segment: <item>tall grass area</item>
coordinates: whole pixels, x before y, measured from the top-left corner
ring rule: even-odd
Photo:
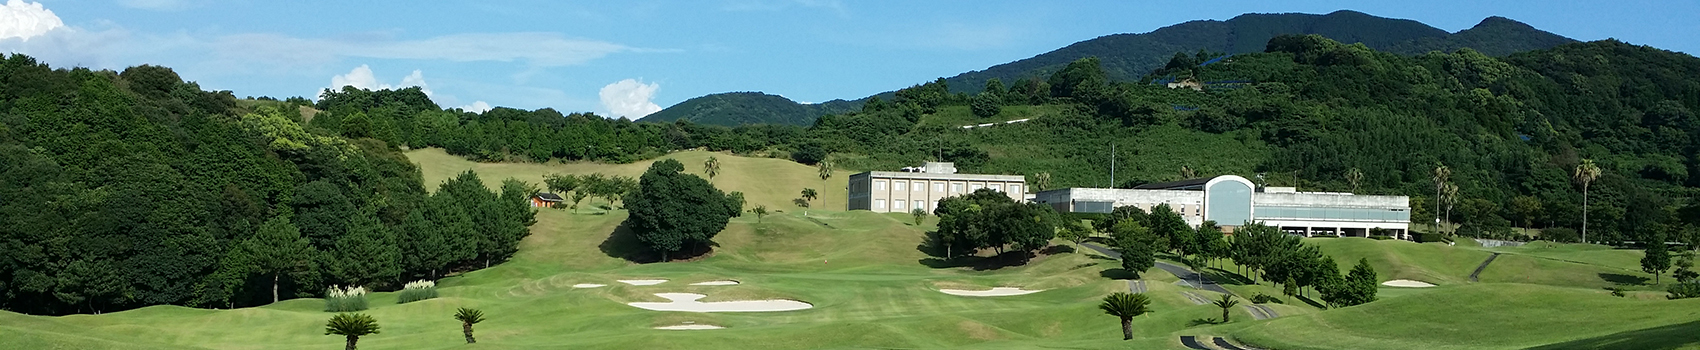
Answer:
[[[409,282],[405,284],[403,289],[398,292],[397,303],[406,303],[436,298],[438,297],[438,293],[435,281],[419,280],[419,281]]]
[[[351,286],[344,289],[334,285],[328,288],[324,299],[326,312],[344,312],[359,311],[368,309],[367,290],[363,287],[359,287]]]

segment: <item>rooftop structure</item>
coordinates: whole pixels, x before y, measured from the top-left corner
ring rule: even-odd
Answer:
[[[1249,222],[1259,222],[1290,233],[1308,236],[1319,234],[1366,237],[1373,230],[1380,229],[1392,236],[1408,238],[1409,216],[1409,198],[1405,196],[1379,196],[1332,192],[1299,192],[1290,187],[1259,187],[1243,177],[1229,175],[1142,185],[1131,189],[1069,188],[1046,191],[1035,194],[1034,201],[1047,204],[1059,212],[1080,212],[1107,213],[1119,206],[1136,206],[1148,211],[1160,204],[1167,204],[1191,225],[1198,226],[1208,219],[1229,230]]]
[[[920,209],[930,212],[936,208],[939,200],[951,196],[964,195],[983,188],[988,188],[1006,193],[1014,200],[1022,200],[1025,187],[1025,177],[1020,175],[1001,175],[957,174],[953,162],[928,162],[919,167],[907,167],[898,172],[874,171],[860,173],[849,176],[847,210],[868,210],[876,212],[908,212],[914,209]]]

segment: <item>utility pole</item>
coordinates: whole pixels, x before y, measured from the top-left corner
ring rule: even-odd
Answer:
[[[1110,186],[1107,188],[1114,188],[1116,158],[1115,145],[1112,141],[1111,163],[1110,180]]]

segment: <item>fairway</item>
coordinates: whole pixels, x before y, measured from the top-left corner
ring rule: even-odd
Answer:
[[[639,248],[621,225],[625,211],[543,209],[513,259],[494,267],[441,279],[439,298],[397,305],[395,293],[372,293],[370,314],[381,324],[383,333],[362,338],[361,349],[553,349],[580,348],[713,349],[980,348],[1179,349],[1178,336],[1226,337],[1270,349],[1422,349],[1621,348],[1621,344],[1647,345],[1649,349],[1700,348],[1693,321],[1700,319],[1700,301],[1616,298],[1597,287],[1612,283],[1599,274],[1622,272],[1630,256],[1622,251],[1590,247],[1532,246],[1510,249],[1482,274],[1482,282],[1468,282],[1468,274],[1491,253],[1482,248],[1349,238],[1304,240],[1349,267],[1358,258],[1368,259],[1378,272],[1378,280],[1407,279],[1436,283],[1436,288],[1381,287],[1380,302],[1326,311],[1295,301],[1266,305],[1282,317],[1256,321],[1245,307],[1230,308],[1233,323],[1212,324],[1222,310],[1190,301],[1183,291],[1211,300],[1218,294],[1178,286],[1176,277],[1155,269],[1144,274],[1153,312],[1133,320],[1134,340],[1122,342],[1117,321],[1096,308],[1103,296],[1128,289],[1127,281],[1111,279],[1120,263],[1063,242],[1026,265],[987,270],[938,266],[917,248],[929,226],[915,226],[907,215],[811,209],[806,217],[796,209],[758,219],[752,215],[735,218],[717,238],[714,253],[689,263],[637,264],[620,258]],[[296,299],[256,308],[218,311],[161,305],[108,314],[43,317],[0,312],[0,349],[324,349],[341,347],[342,338],[322,335],[327,314],[320,299]],[[749,193],[753,203],[788,204],[793,191],[764,188],[819,184],[813,168],[783,160],[746,158],[706,152],[681,152],[671,156],[692,165],[713,154],[724,164],[716,185]],[[444,155],[439,149],[410,152],[431,183],[466,169],[476,169],[492,185],[507,177],[534,180],[549,172],[637,175],[646,164],[482,164]],[[476,327],[479,344],[465,345],[452,310],[461,307],[481,308],[489,319]],[[739,312],[654,311],[634,306],[678,307],[681,302]],[[1224,285],[1238,294],[1280,294],[1278,285]],[[940,290],[991,291],[1000,296],[951,295]],[[1222,274],[1237,268],[1222,261]]]

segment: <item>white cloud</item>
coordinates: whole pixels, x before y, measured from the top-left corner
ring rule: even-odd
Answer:
[[[293,66],[326,64],[347,57],[394,59],[442,60],[460,62],[485,61],[508,62],[522,62],[533,66],[550,67],[577,65],[620,52],[660,51],[640,49],[602,41],[570,38],[558,33],[523,32],[519,33],[488,33],[456,34],[417,40],[339,40],[296,38],[275,34],[238,34],[219,37],[208,44],[219,59],[254,64]]]
[[[43,7],[40,3],[17,0],[8,0],[0,9],[0,41],[19,37],[24,41],[28,41],[32,38],[45,34],[64,25],[60,18],[51,11]]]
[[[493,108],[487,102],[480,100],[468,105],[457,107],[463,110],[468,112],[481,113],[491,110]]]
[[[428,96],[434,95],[422,75],[422,70],[415,70],[410,74],[403,78],[399,84],[393,85],[380,81],[368,65],[362,64],[348,73],[331,77],[330,89],[339,90],[346,86],[351,86],[360,89],[374,90],[395,89],[410,87],[419,87]]]
[[[603,109],[609,113],[609,117],[624,117],[636,120],[663,109],[652,101],[655,93],[659,87],[658,83],[645,84],[639,80],[631,79],[626,79],[608,85],[602,88],[599,93]]]

